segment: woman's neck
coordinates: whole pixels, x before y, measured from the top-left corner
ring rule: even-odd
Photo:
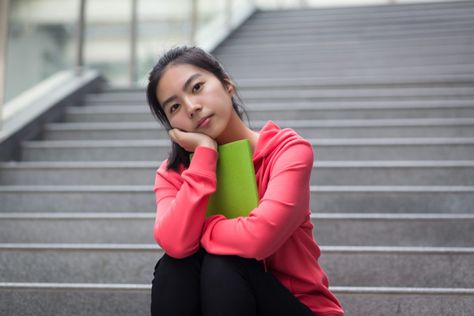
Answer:
[[[226,128],[216,139],[216,140],[219,145],[228,143],[244,139],[248,139],[251,147],[252,153],[255,151],[256,145],[258,141],[259,133],[252,130],[244,124],[244,123],[238,116],[234,111],[232,116]]]

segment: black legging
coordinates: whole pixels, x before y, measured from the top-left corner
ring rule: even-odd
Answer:
[[[261,262],[236,256],[220,256],[208,254],[202,249],[195,254],[183,259],[175,259],[165,254],[155,266],[154,279],[152,283],[152,294],[151,312],[152,316],[202,316],[231,316],[236,315],[240,316],[267,315],[276,316],[280,315],[305,316],[313,316],[311,310],[303,304],[269,272],[265,272]]]

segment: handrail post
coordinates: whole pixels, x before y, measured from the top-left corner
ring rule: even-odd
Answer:
[[[190,32],[189,37],[190,35],[190,41],[191,45],[196,45],[197,43],[197,35],[198,15],[198,0],[191,0],[190,24]]]
[[[137,0],[131,0],[131,4],[132,8],[131,8],[130,31],[130,39],[129,74],[129,85],[133,86],[136,80],[137,56],[137,35],[138,27],[137,22],[138,24],[137,11],[137,4],[138,6]]]
[[[5,94],[6,86],[5,82],[6,72],[7,46],[8,40],[8,16],[9,0],[0,0],[0,130],[2,129],[3,123],[3,106],[5,98]]]
[[[76,75],[79,76],[82,74],[82,70],[84,63],[84,49],[85,27],[85,14],[86,0],[80,0],[79,17],[78,15],[77,32],[78,37],[77,40],[77,50],[75,70]]]

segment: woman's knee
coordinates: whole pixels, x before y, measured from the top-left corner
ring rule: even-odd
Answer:
[[[224,282],[229,278],[233,279],[235,275],[246,280],[247,276],[248,267],[253,265],[257,265],[260,263],[254,259],[243,258],[238,256],[223,256],[219,255],[205,254],[202,261],[201,274],[201,278],[204,282],[215,281],[220,282]]]
[[[201,274],[201,293],[203,310],[206,315],[255,315],[256,311],[256,303],[251,284],[247,272],[248,265],[253,263],[253,259],[247,259],[235,256],[219,256],[206,254],[203,259]]]
[[[203,254],[202,252],[198,252],[188,257],[179,259],[171,257],[165,253],[158,261],[155,267],[155,278],[158,275],[165,275],[175,277],[188,277],[192,275],[199,277],[200,273],[201,265]]]
[[[152,315],[200,315],[200,269],[202,253],[197,253],[189,257],[181,259],[176,259],[165,254],[158,262],[155,267],[154,278],[152,282],[151,301],[151,307]]]

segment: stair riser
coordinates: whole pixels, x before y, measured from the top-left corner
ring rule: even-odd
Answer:
[[[474,243],[474,219],[355,219],[331,219],[315,218],[311,220],[315,226],[313,233],[320,246],[421,246],[444,247],[471,247]],[[154,244],[153,236],[154,214],[150,213],[150,218],[140,219],[118,219],[114,218],[104,219],[4,219],[0,220],[0,243],[54,243],[60,241],[64,243],[105,243]]]
[[[473,192],[370,192],[341,192],[331,191],[329,192],[311,192],[311,208],[313,212],[350,212],[365,213],[369,212],[416,213],[473,213],[474,197]],[[99,191],[79,192],[58,192],[54,191],[42,192],[19,191],[15,192],[0,192],[2,203],[1,211],[8,212],[15,212],[19,211],[34,212],[132,212],[155,211],[155,198],[150,184],[150,190],[133,192],[126,191],[104,192]]]
[[[273,70],[288,70],[286,71],[301,70],[310,67],[319,68],[326,67],[326,65],[333,65],[337,63],[339,67],[351,67],[355,64],[369,68],[382,67],[390,65],[400,65],[400,61],[396,59],[403,58],[403,66],[411,65],[416,66],[427,65],[450,64],[460,64],[472,62],[472,52],[466,55],[454,54],[448,54],[439,56],[427,56],[423,58],[417,55],[413,56],[408,54],[402,55],[384,55],[376,54],[356,55],[352,58],[348,60],[348,56],[343,54],[335,55],[317,55],[312,58],[308,57],[301,57],[301,61],[289,57],[285,58],[282,56],[271,56],[269,60],[265,60],[255,58],[237,62],[228,62],[223,65],[227,69],[235,69],[240,67],[241,70],[250,70],[254,67],[261,67],[267,64],[275,63]]]
[[[323,7],[305,10],[295,10],[289,9],[281,11],[277,10],[265,11],[258,12],[244,24],[241,28],[253,28],[259,25],[281,25],[281,19],[284,17],[285,21],[318,22],[335,23],[336,26],[346,23],[367,23],[384,22],[401,24],[430,21],[451,21],[465,17],[469,17],[474,9],[469,1],[458,2],[454,7],[449,1],[442,3],[421,4],[411,3],[409,7],[396,5],[390,7],[381,5],[369,6],[335,7],[331,8]]]
[[[311,185],[470,185],[474,185],[474,167],[384,167],[318,167],[312,170]],[[5,168],[0,171],[0,185],[55,185],[149,185],[154,183],[155,172],[161,163],[157,162],[156,167],[144,168],[56,168],[14,169]]]
[[[316,119],[320,120],[329,119],[366,119],[389,118],[445,118],[468,117],[474,117],[474,107],[455,107],[451,108],[423,109],[418,108],[408,109],[347,109],[343,110],[339,109],[329,110],[293,110],[295,111],[281,110],[249,111],[249,116],[251,120],[301,120]],[[68,113],[64,119],[68,122],[155,122],[155,120],[150,112],[144,112],[142,113]],[[137,107],[139,106],[131,103],[130,107]],[[446,104],[451,103],[446,100]]]
[[[436,35],[425,37],[422,36],[414,38],[400,38],[388,37],[375,40],[363,40],[353,37],[345,39],[329,38],[323,41],[315,41],[294,43],[278,42],[261,42],[257,45],[251,43],[239,44],[230,43],[221,47],[214,53],[219,59],[234,56],[256,55],[265,51],[271,55],[276,53],[273,50],[278,47],[278,53],[283,52],[283,53],[294,52],[300,55],[305,52],[318,51],[318,49],[338,48],[339,49],[351,49],[365,51],[366,49],[370,51],[374,49],[382,51],[386,51],[394,47],[403,47],[410,51],[417,51],[427,46],[435,49],[439,48],[444,49],[449,46],[454,45],[460,47],[472,47],[474,40],[469,32],[462,34],[450,34]]]
[[[329,78],[345,76],[374,76],[389,75],[396,76],[437,75],[460,74],[472,74],[474,71],[474,63],[470,64],[442,65],[437,67],[429,66],[415,66],[409,67],[397,66],[382,68],[367,68],[366,66],[358,68],[357,64],[354,68],[336,68],[335,65],[308,68],[300,70],[295,70],[292,74],[293,78],[313,77],[315,76]],[[232,74],[234,78],[240,79],[249,78],[254,78],[283,77],[287,75],[287,71],[275,69],[272,69],[271,66],[262,66],[246,70],[237,68],[227,68],[227,71]]]
[[[310,87],[278,86],[274,87],[270,86],[256,87],[253,89],[243,89],[239,90],[239,94],[245,102],[257,103],[260,101],[267,102],[276,98],[280,103],[290,99],[292,103],[310,100],[316,100],[325,98],[334,99],[348,98],[348,101],[353,101],[359,99],[394,99],[396,102],[400,98],[440,100],[451,99],[465,99],[474,100],[474,82],[471,84],[467,84],[449,87],[394,87],[389,89],[384,87],[369,88],[361,87],[340,88],[338,87]],[[142,95],[135,93],[128,93],[122,95],[116,96],[108,94],[102,95],[92,95],[86,98],[87,104],[93,104],[112,103],[112,105],[123,104],[142,104],[146,101]],[[274,70],[280,71],[285,70],[274,66]],[[291,70],[298,70],[295,67]],[[238,67],[242,70],[242,66]],[[307,70],[307,66],[303,68]]]
[[[435,315],[448,315],[452,316],[459,315],[468,316],[470,311],[474,310],[474,295],[459,295],[453,294],[449,295],[423,294],[373,293],[361,294],[347,293],[339,293],[335,292],[336,296],[344,307],[345,315],[363,316],[368,315],[382,315],[387,316],[410,315],[424,316]]]
[[[225,65],[225,69],[232,73],[251,73],[256,70],[261,69],[267,69],[271,72],[277,73],[282,72],[289,72],[298,71],[303,72],[310,69],[315,69],[319,71],[325,71],[333,69],[337,69],[354,70],[367,68],[369,70],[390,69],[398,67],[409,70],[408,67],[415,67],[421,69],[425,67],[436,67],[441,64],[440,69],[445,69],[444,65],[452,65],[456,67],[463,64],[471,66],[473,60],[468,56],[448,56],[445,58],[428,58],[424,59],[408,58],[402,62],[398,61],[394,58],[361,60],[341,60],[334,59],[326,60],[314,60],[310,62],[285,62],[281,61],[273,65],[269,62],[261,62],[263,63],[245,65],[241,63]]]
[[[327,39],[340,38],[353,38],[359,36],[363,38],[378,38],[382,36],[397,36],[404,35],[407,37],[425,35],[432,35],[435,31],[438,35],[448,32],[464,33],[474,28],[472,21],[472,14],[460,17],[456,20],[446,21],[434,23],[424,22],[413,24],[391,23],[379,24],[374,29],[374,23],[350,23],[342,23],[339,21],[335,23],[316,21],[303,21],[299,20],[291,21],[284,25],[271,23],[242,27],[228,38],[234,44],[239,42],[246,43],[250,43],[259,39],[270,42],[272,36],[276,37],[280,33],[283,39],[293,39],[296,41],[303,41],[309,38],[323,38]]]
[[[49,282],[60,283],[64,282],[79,283],[126,283],[143,284],[148,282],[153,276],[153,268],[163,253],[159,250],[134,250],[128,251],[106,250],[4,250],[0,252],[0,260],[2,268],[0,278],[1,282]],[[393,253],[323,252],[319,262],[329,276],[332,286],[377,286],[400,287],[444,287],[465,288],[474,287],[474,275],[471,268],[474,264],[474,254]]]
[[[306,34],[295,34],[295,31],[291,32],[291,28],[298,27],[296,23],[288,26],[290,28],[285,32],[283,30],[281,38],[277,37],[280,32],[277,28],[276,30],[261,28],[256,30],[252,37],[245,34],[238,34],[232,41],[232,46],[240,44],[246,45],[253,44],[259,45],[268,43],[272,44],[281,39],[285,43],[303,43],[308,41],[315,42],[330,42],[348,40],[353,40],[355,34],[362,42],[370,42],[390,39],[397,40],[406,40],[419,39],[424,40],[434,38],[446,37],[451,35],[468,37],[474,29],[473,24],[460,24],[456,26],[448,27],[433,27],[433,29],[423,28],[414,28],[409,30],[402,28],[382,29],[378,32],[374,31],[364,31],[364,27],[356,27],[350,32],[346,32],[339,30],[335,30],[315,32],[309,32]],[[301,27],[308,30],[311,25],[306,25]],[[265,38],[259,42],[258,39]]]
[[[353,160],[468,160],[474,158],[474,144],[427,144],[421,145],[417,144],[411,145],[358,145],[354,146],[342,145],[322,145],[314,145],[315,160],[320,161]],[[162,161],[168,157],[169,147],[151,146],[117,147],[101,148],[81,147],[57,148],[53,147],[39,148],[28,147],[23,146],[22,160],[29,161],[151,161]]]
[[[225,68],[229,65],[236,64],[240,62],[245,65],[261,62],[268,64],[276,62],[300,60],[303,62],[314,62],[326,58],[337,60],[345,58],[350,58],[354,60],[363,60],[369,58],[375,60],[387,59],[402,58],[418,58],[420,55],[429,58],[435,58],[435,56],[459,55],[470,54],[474,48],[474,43],[463,43],[459,41],[448,46],[441,46],[435,43],[427,44],[422,46],[414,45],[409,46],[403,45],[393,46],[388,49],[386,47],[372,46],[363,49],[355,43],[344,42],[328,44],[322,43],[308,55],[296,54],[292,53],[289,47],[276,54],[269,53],[264,56],[252,51],[241,51],[239,55],[231,51],[226,52],[219,56]]]
[[[4,315],[39,316],[62,315],[91,316],[125,316],[132,315],[141,316],[150,315],[150,290],[95,290],[47,289],[42,290],[32,289],[0,289],[0,301],[9,303],[1,305],[0,310]],[[334,292],[344,307],[345,313],[352,316],[381,315],[389,316],[408,315],[426,316],[431,315],[466,315],[474,309],[474,295],[429,294],[381,293],[358,293],[335,291]],[[398,306],[397,310],[393,306]]]
[[[127,316],[131,315],[138,316],[146,316],[150,315],[150,291],[124,290],[113,290],[108,289],[100,290],[93,290],[51,289],[0,289],[0,312],[2,315],[17,316],[40,316],[63,315],[88,316]]]
[[[419,78],[375,77],[376,78],[367,77],[341,78],[337,80],[327,80],[319,78],[308,78],[296,80],[292,78],[245,79],[238,83],[238,87],[239,95],[258,92],[271,94],[278,93],[282,93],[284,97],[288,91],[295,93],[317,93],[321,92],[328,93],[333,93],[337,91],[336,96],[350,91],[350,95],[356,95],[360,93],[367,95],[379,93],[401,95],[408,93],[413,95],[413,91],[421,92],[425,95],[432,96],[433,94],[442,95],[451,91],[463,91],[472,94],[469,90],[474,86],[474,75],[468,75],[463,76],[455,75],[448,75],[443,77],[423,77]],[[83,99],[87,103],[111,102],[115,107],[117,102],[134,102],[140,104],[147,101],[143,88],[110,88],[101,93],[88,94]],[[438,99],[432,101],[442,105],[443,99]],[[254,104],[257,109],[262,104]]]
[[[363,138],[398,137],[474,137],[474,125],[465,125],[463,126],[418,126],[414,127],[410,126],[405,127],[401,126],[393,127],[388,126],[382,127],[339,127],[337,126],[328,128],[324,127],[316,128],[309,127],[305,128],[301,127],[297,128],[293,128],[300,136],[307,138],[355,138],[359,137]],[[153,129],[135,130],[137,129],[97,130],[48,130],[43,136],[45,140],[112,140],[121,139],[125,140],[142,139],[163,139],[168,138],[167,132],[157,127]],[[283,128],[285,126],[279,125]]]

